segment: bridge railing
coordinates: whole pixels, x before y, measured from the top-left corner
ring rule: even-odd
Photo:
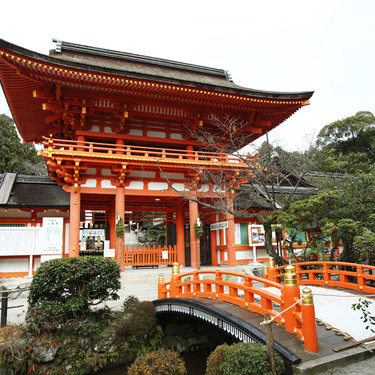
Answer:
[[[296,270],[297,282],[301,285],[310,285],[333,286],[346,288],[367,293],[375,293],[375,267],[367,265],[343,262],[306,262],[302,263],[292,263]],[[273,262],[270,262],[267,278],[278,283],[282,283],[284,279],[286,266],[278,267],[273,267]]]
[[[235,272],[218,270],[214,271],[208,270],[196,271],[180,274],[178,264],[173,264],[171,282],[164,282],[164,277],[160,274],[158,288],[158,298],[208,298],[228,302],[239,306],[245,309],[264,315],[268,313],[275,322],[285,327],[289,332],[293,333],[304,343],[307,350],[314,352],[318,351],[314,306],[310,290],[306,290],[303,301],[307,300],[308,304],[301,302],[300,293],[293,267],[287,271],[290,282],[283,285],[271,280]],[[261,283],[264,287],[255,286],[254,283]],[[268,288],[276,288],[275,293]]]

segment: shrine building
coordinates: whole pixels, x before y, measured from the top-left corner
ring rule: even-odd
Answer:
[[[248,167],[243,162],[220,150],[228,150],[229,138],[223,129],[219,135],[213,122],[232,118],[242,124],[235,135],[249,143],[276,127],[309,102],[312,92],[295,93],[260,91],[236,85],[225,70],[58,41],[48,56],[28,50],[0,39],[0,81],[17,127],[24,142],[42,144],[43,148],[39,153],[46,161],[49,178],[25,177],[0,172],[0,227],[41,228],[45,218],[62,218],[62,244],[57,256],[76,257],[82,255],[103,254],[119,261],[122,267],[178,263],[187,266],[235,264],[267,258],[266,252],[259,242],[253,234],[263,232],[255,219],[241,220],[228,213],[223,214],[198,202],[217,199],[215,190],[206,178],[201,178],[203,170],[217,171],[240,187],[247,180],[237,178]],[[34,271],[43,259],[43,253],[34,249],[28,253],[6,251],[4,243],[0,249],[0,276],[20,276]],[[165,246],[153,247],[131,244],[131,234],[137,234],[144,222],[151,222],[156,227],[162,223],[166,228]],[[116,235],[116,223],[121,218],[126,226],[125,238],[121,243]],[[199,130],[216,137],[215,146],[197,135]],[[204,232],[197,242],[194,226],[198,221]],[[225,192],[230,204],[234,197],[234,192]]]

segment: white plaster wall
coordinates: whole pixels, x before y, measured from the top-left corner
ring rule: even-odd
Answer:
[[[168,189],[168,185],[167,183],[157,182],[149,182],[148,185],[148,189],[151,190],[164,190]]]
[[[165,138],[166,138],[166,134],[165,132],[153,131],[148,131],[147,134],[148,137]]]
[[[64,250],[65,254],[68,254],[69,252],[69,239],[70,227],[70,223],[65,223],[65,230],[64,245]]]
[[[176,139],[181,140],[183,139],[181,134],[177,133],[171,133],[170,136],[171,139]]]
[[[209,186],[208,184],[204,184],[200,187],[201,188],[197,190],[200,192],[209,192]]]
[[[130,129],[129,133],[127,134],[137,136],[141,136],[143,135],[143,131],[140,129]]]
[[[184,184],[180,183],[175,183],[171,185],[173,186],[172,187],[178,191],[188,191],[190,190],[186,188]]]
[[[96,187],[97,182],[96,179],[87,179],[87,180],[83,185],[82,183],[81,187],[88,187],[92,188]]]
[[[129,185],[125,187],[125,190],[130,189],[139,190],[143,190],[144,186],[144,182],[142,181],[131,181]]]
[[[100,127],[96,125],[94,126],[92,126],[91,129],[92,132],[99,132],[100,131]]]
[[[104,127],[104,132],[107,133],[114,133],[111,128],[112,127],[107,126],[109,127]]]
[[[29,258],[30,257],[24,258],[16,258],[4,259],[2,256],[0,259],[0,272],[9,272],[7,273],[14,272],[28,272]]]
[[[116,186],[113,186],[111,182],[111,180],[106,179],[102,179],[104,180],[101,180],[101,184],[100,184],[102,188],[109,188],[116,189]]]
[[[244,250],[240,251],[236,251],[236,260],[252,259],[252,251],[248,250]]]

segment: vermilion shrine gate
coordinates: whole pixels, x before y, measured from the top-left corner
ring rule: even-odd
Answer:
[[[198,203],[181,196],[179,190],[188,196],[213,198],[216,194],[200,180],[200,170],[207,168],[224,171],[227,178],[236,178],[236,172],[248,166],[222,153],[207,152],[207,143],[191,136],[200,126],[208,132],[214,131],[213,120],[231,116],[244,124],[237,136],[247,135],[247,140],[252,141],[279,125],[299,109],[308,104],[311,92],[292,93],[260,91],[238,86],[232,82],[227,72],[223,70],[74,44],[59,41],[48,57],[0,40],[0,75],[1,83],[16,123],[24,142],[44,143],[44,149],[39,153],[46,161],[50,178],[70,195],[70,206],[65,222],[69,223],[69,235],[68,256],[78,256],[80,252],[80,232],[89,212],[91,225],[102,230],[110,248],[116,249],[115,259],[118,259],[115,225],[118,214],[128,224],[142,220],[147,212],[166,221],[168,229],[167,244],[172,246],[169,250],[171,254],[176,248],[173,261],[197,267],[197,241],[193,230],[199,211],[204,227],[201,256],[204,262],[214,265],[218,264],[218,253],[225,254],[220,261],[233,266],[236,262],[236,251],[244,245],[235,246],[234,215],[218,216],[216,211],[198,207]],[[228,222],[227,230],[210,231],[209,224],[224,220]],[[101,248],[101,241],[93,241],[90,246]],[[222,147],[227,143],[227,135],[222,133]],[[123,252],[122,266],[128,261]]]

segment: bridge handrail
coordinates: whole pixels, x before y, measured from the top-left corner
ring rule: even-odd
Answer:
[[[304,343],[306,338],[305,348],[310,351],[318,351],[317,342],[316,329],[306,329],[307,325],[315,325],[315,316],[313,304],[305,306],[299,301],[300,297],[300,293],[298,285],[283,285],[268,279],[246,274],[224,270],[205,270],[188,272],[180,275],[178,265],[175,266],[178,272],[172,271],[171,281],[165,283],[163,278],[159,278],[158,291],[158,298],[209,298],[231,303],[254,312],[264,315],[268,313],[273,319],[277,323],[284,326],[288,331],[293,333]],[[273,287],[281,291],[279,296],[265,288]],[[264,289],[253,285],[253,282],[258,282],[264,284]],[[214,278],[204,278],[205,275],[214,275]],[[232,280],[232,277],[237,277],[237,282]],[[307,331],[310,337],[305,338]],[[225,276],[230,276],[230,278],[225,279]],[[304,325],[304,321],[309,322]]]
[[[346,262],[318,261],[310,261],[312,262],[293,263],[293,265],[296,269],[297,280],[300,285],[311,285],[334,286],[350,289],[367,293],[375,293],[375,272],[373,276],[372,272],[375,271],[374,266]],[[281,280],[285,275],[284,271],[286,266],[282,266],[280,267],[275,267],[274,270],[268,268],[268,279],[281,283]],[[372,281],[374,286],[368,284]],[[346,269],[350,266],[350,270]]]

